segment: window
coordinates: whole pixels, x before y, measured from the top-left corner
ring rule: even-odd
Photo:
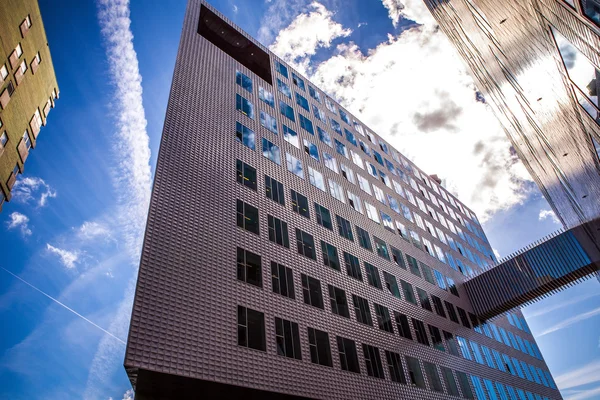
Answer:
[[[299,106],[310,112],[310,110],[308,100],[298,93],[296,92],[295,94],[296,102]]]
[[[357,226],[355,226],[359,244],[362,247],[368,250],[372,251],[372,247],[369,235],[369,233],[361,228]]]
[[[293,211],[307,218],[310,218],[308,206],[308,201],[306,197],[299,193],[293,190],[291,190],[292,205]]]
[[[424,290],[417,287],[418,288],[416,288],[419,299],[420,304],[422,308],[427,310],[431,312],[433,311],[432,308],[429,298],[428,294]]]
[[[275,145],[267,139],[263,138],[262,139],[263,156],[274,162],[278,165],[281,165],[281,156],[279,147]]]
[[[433,295],[431,296],[435,310],[438,315],[443,317],[446,318],[446,316],[442,303],[441,299],[438,297]]]
[[[358,174],[357,175],[359,186],[364,192],[370,195],[372,195],[372,193],[370,185],[367,179]],[[374,212],[375,216],[377,214],[376,209]]]
[[[394,296],[400,299],[401,297],[398,286],[397,282],[396,277],[384,271],[383,270],[384,279],[387,288],[390,293]]]
[[[446,279],[448,286],[449,289],[452,294],[458,297],[460,297],[455,283],[454,280],[448,277],[446,277]]]
[[[309,174],[309,179],[310,183],[319,189],[323,191],[326,191],[325,186],[323,175],[318,171],[309,166],[308,168]]]
[[[355,342],[352,340],[337,336],[337,342],[341,369],[347,371],[358,373],[360,373],[360,369],[357,354]]]
[[[265,176],[265,183],[266,197],[282,205],[285,205],[284,191],[283,184],[272,178],[266,175]]]
[[[340,270],[340,265],[337,248],[330,244],[323,241],[321,241],[321,247],[324,265],[332,268],[338,271]]]
[[[443,393],[443,389],[440,378],[437,368],[434,364],[424,361],[423,363],[426,375],[428,380],[430,384],[431,389],[434,391]]]
[[[245,146],[255,151],[255,135],[254,131],[253,131],[242,124],[236,121],[236,137],[237,141],[241,143]]]
[[[310,96],[318,102],[321,103],[321,98],[320,94],[316,89],[309,85],[308,86]]]
[[[456,371],[456,375],[458,379],[459,385],[462,393],[462,397],[465,398],[470,399],[474,399],[474,396],[471,389],[467,375],[464,372]]]
[[[254,119],[254,115],[253,106],[251,102],[238,94],[236,94],[236,109],[240,111],[245,115],[252,119]]]
[[[336,216],[336,223],[337,221],[339,235],[349,240],[353,241],[353,236],[351,226],[349,221],[337,215]]]
[[[393,328],[392,322],[390,316],[388,308],[384,306],[374,303],[379,329],[389,332],[393,334],[394,333]]]
[[[461,321],[464,327],[471,328],[471,326],[467,317],[465,310],[459,307],[457,307],[457,310]]]
[[[426,387],[422,372],[419,361],[418,359],[412,357],[406,356],[406,361],[411,384],[420,388],[426,389]]]
[[[358,146],[358,144],[354,135],[354,134],[346,129],[344,129],[345,134],[346,138],[348,141],[349,142],[355,146]]]
[[[331,195],[338,200],[345,204],[346,202],[343,189],[339,184],[334,181],[330,179],[329,182],[328,180]]]
[[[338,288],[328,284],[328,288],[332,313],[348,318],[350,318],[346,295],[344,290]]]
[[[362,159],[359,154],[351,150],[350,152],[352,157],[352,159],[355,165],[359,166],[362,169],[364,169],[364,165]]]
[[[366,215],[373,221],[379,224],[380,222],[379,216],[375,207],[369,203],[365,201],[365,205]]]
[[[273,292],[290,298],[295,300],[295,295],[293,277],[293,273],[291,269],[275,262],[271,262],[272,282],[272,286]]]
[[[596,1],[581,1],[581,7],[583,14],[591,20],[596,26],[600,27],[600,4]],[[574,0],[568,0],[570,2]]]
[[[303,167],[302,162],[293,156],[289,153],[286,153],[286,161],[287,169],[295,175],[303,179],[304,179],[304,171]]]
[[[417,276],[421,277],[420,271],[419,269],[417,260],[413,257],[407,254],[406,257],[407,258],[410,271],[412,273]]]
[[[472,352],[472,353],[474,356],[476,362],[480,364],[484,364],[484,362],[479,346],[476,342],[471,341],[470,344]]]
[[[346,252],[343,252],[343,255],[345,263],[348,276],[350,276],[361,281],[363,280],[360,268],[360,264],[358,258]]]
[[[362,214],[363,212],[362,204],[360,198],[356,195],[352,193],[349,191],[347,191],[348,199],[350,206],[360,213]]]
[[[295,85],[300,88],[300,89],[305,90],[305,85],[303,80],[293,72],[292,73],[292,79]]]
[[[459,356],[459,354],[456,340],[452,334],[446,331],[443,331],[443,335],[447,345],[449,353],[455,356]]]
[[[278,130],[277,123],[276,119],[264,111],[260,110],[260,120],[261,126],[265,127],[268,130],[275,134],[278,134]]]
[[[334,114],[336,114],[336,108],[332,101],[328,98],[326,97],[325,101],[327,106],[328,110]]]
[[[386,243],[382,240],[378,238],[374,235],[373,237],[375,244],[377,254],[381,257],[387,260],[390,260],[388,249]]]
[[[262,287],[262,281],[261,258],[259,255],[253,253],[238,247],[237,250],[237,279],[244,282],[260,287]]]
[[[276,344],[277,350],[277,354],[287,357],[302,360],[298,324],[290,321],[275,317]]]
[[[332,118],[330,118],[330,120],[331,126],[334,131],[340,135],[342,135],[342,132],[340,124],[335,120]]]
[[[435,283],[432,272],[431,268],[427,265],[423,263],[420,263],[421,269],[423,272],[423,276],[426,281],[434,285],[435,285]]]
[[[433,271],[437,282],[437,284],[441,289],[446,290],[447,290],[447,288],[445,280],[443,275],[438,271],[434,269]]]
[[[268,215],[269,236],[269,240],[273,242],[283,246],[289,249],[289,245],[288,228],[287,223],[281,220],[270,215]]]
[[[330,213],[328,209],[316,203],[314,203],[315,211],[317,222],[320,225],[330,230],[334,230],[333,229],[332,221]]]
[[[324,309],[321,287],[319,280],[311,277],[304,274],[301,274],[302,285],[303,289],[303,295],[304,303],[311,305],[318,308]]]
[[[373,265],[366,262],[364,263],[368,282],[370,285],[379,289],[382,289],[382,286],[379,274],[377,267],[373,266]]]
[[[372,326],[372,321],[370,312],[367,300],[363,298],[356,295],[352,295],[353,299],[353,302],[355,310],[356,317],[358,322],[371,326]]]
[[[242,228],[258,235],[259,233],[259,224],[258,209],[240,200],[237,200],[237,225]]]
[[[273,93],[270,92],[261,87],[259,87],[259,99],[266,103],[269,106],[274,108],[274,97]]]
[[[299,143],[298,134],[293,130],[284,124],[283,125],[283,131],[284,139],[289,143],[297,148],[299,148]]]
[[[441,371],[442,375],[447,391],[449,395],[459,397],[458,387],[453,373],[452,370],[446,367],[440,366]]]
[[[285,103],[284,101],[280,100],[280,114],[286,117],[293,122],[295,122],[295,115],[293,110],[292,107]]]
[[[313,103],[312,108],[314,117],[316,118],[325,124],[327,123],[327,120],[325,112],[320,109],[315,105]]]
[[[449,317],[453,322],[458,323],[459,323],[459,321],[454,307],[453,304],[449,303],[448,301],[444,301],[446,308],[448,312]]]
[[[288,71],[287,67],[280,62],[276,60],[275,59],[274,65],[275,63],[275,70],[280,73],[280,74],[286,78],[288,78]]]
[[[468,360],[472,360],[472,357],[470,353],[468,348],[468,344],[467,340],[459,336],[456,336],[457,342],[459,346],[461,353],[464,358]]]
[[[392,258],[395,263],[401,268],[405,270],[406,270],[406,265],[401,251],[397,249],[392,246],[390,246],[392,254]]]
[[[428,325],[428,326],[432,341],[432,346],[436,349],[441,351],[445,351],[445,349],[440,332],[440,331],[437,327],[430,325]]]
[[[264,314],[260,312],[242,306],[238,306],[238,345],[264,351],[266,351],[265,339]]]
[[[17,56],[17,58],[20,58],[22,56],[23,52],[21,44],[19,43],[14,50]]]
[[[401,313],[395,311],[394,313],[396,322],[396,326],[400,336],[410,340],[412,340],[412,336],[407,316]]]
[[[343,164],[340,164],[341,173],[343,177],[351,183],[356,185],[356,182],[354,172],[350,168]]]
[[[336,151],[341,155],[347,158],[349,158],[347,149],[345,145],[337,140],[336,138],[334,141],[335,143]]]
[[[313,236],[296,228],[296,233],[297,247],[298,253],[312,259],[316,259],[314,245],[314,241]]]
[[[362,344],[365,361],[366,368],[369,376],[382,379],[385,379],[379,349],[376,347],[365,344]]]
[[[8,70],[5,64],[3,64],[0,68],[0,77],[2,81],[6,79],[8,76]]]
[[[336,159],[331,155],[324,151],[322,153],[323,157],[323,161],[326,167],[336,173],[340,173],[339,172]]]
[[[407,383],[405,376],[404,370],[402,365],[401,356],[397,353],[386,350],[385,352],[391,380],[394,382],[405,384]]]
[[[415,332],[416,337],[418,342],[425,345],[429,346],[429,342],[425,328],[424,323],[421,321],[414,318],[412,318],[412,322]]]
[[[301,127],[305,130],[312,135],[314,135],[314,129],[312,121],[305,117],[301,114],[299,112],[299,122]]]
[[[22,75],[23,74],[28,70],[26,69],[28,68],[26,60],[24,60],[20,63],[19,68],[20,71]],[[17,85],[18,83],[20,81],[17,81]]]
[[[256,191],[257,189],[256,173],[256,169],[249,165],[239,160],[236,160],[236,170],[237,182],[251,189]]]
[[[350,120],[346,113],[340,108],[339,110],[340,116],[344,122],[345,122],[349,125],[351,124],[350,121]]]
[[[331,147],[333,147],[333,142],[331,137],[328,132],[322,129],[321,127],[317,126],[317,130],[318,132],[319,138],[322,142]]]
[[[287,97],[291,99],[291,91],[288,85],[280,80],[278,78],[277,80],[277,85],[279,92],[280,92]]]
[[[4,131],[0,136],[0,145],[3,149],[8,141],[8,137],[6,133],[6,131]]]
[[[250,78],[241,72],[240,71],[236,71],[236,84],[238,85],[249,92],[252,93],[253,89],[253,84],[251,78]]]
[[[309,345],[311,358],[311,362],[317,364],[332,367],[332,362],[329,338],[329,336],[327,332],[322,331],[309,327],[308,330]]]

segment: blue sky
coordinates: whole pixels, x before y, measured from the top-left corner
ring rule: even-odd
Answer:
[[[14,198],[0,214],[0,238],[4,248],[3,266],[116,336],[117,340],[0,269],[0,317],[5,328],[0,338],[0,399],[123,399],[130,387],[122,365],[127,325],[151,180],[156,159],[186,1],[132,0],[60,1],[39,0],[61,93],[18,184]],[[549,207],[510,152],[500,128],[482,103],[476,102],[472,82],[447,42],[430,28],[432,24],[419,1],[407,0],[402,11],[394,0],[328,0],[315,5],[303,0],[241,1],[213,1],[224,14],[295,64],[316,83],[341,100],[366,123],[429,173],[438,173],[459,197],[478,212],[493,247],[503,256],[559,228],[547,212]],[[525,309],[525,313],[549,366],[567,399],[600,398],[600,298],[599,283],[593,279]]]

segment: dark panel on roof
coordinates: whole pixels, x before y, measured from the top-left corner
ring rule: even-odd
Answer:
[[[216,46],[246,67],[268,83],[272,84],[271,68],[269,55],[234,28],[206,7],[202,5],[201,9],[198,29],[198,33],[204,37]]]

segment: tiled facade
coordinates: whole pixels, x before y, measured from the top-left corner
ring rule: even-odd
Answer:
[[[245,397],[267,398],[268,393],[327,399],[449,399],[454,398],[561,399],[520,311],[484,324],[476,319],[461,283],[493,260],[493,252],[473,212],[328,96],[200,0],[190,0],[185,18],[159,155],[144,244],[125,362],[138,399],[185,397],[200,391],[209,399],[233,387],[243,391]]]
[[[600,166],[598,156],[600,149],[600,130],[598,114],[598,91],[600,72],[600,3],[596,0],[424,0],[444,32],[455,46],[471,70],[479,88],[496,114],[518,154],[565,227],[569,228],[600,217]]]
[[[54,106],[59,92],[46,35],[37,0],[8,0],[0,2],[0,211],[5,201],[10,201],[12,189],[18,175],[24,172],[24,164],[30,152],[36,145],[42,126],[46,125],[49,112]]]

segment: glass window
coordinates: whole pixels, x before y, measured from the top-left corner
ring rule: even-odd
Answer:
[[[406,356],[406,360],[411,384],[416,386],[420,388],[426,389],[426,387],[423,375],[420,364],[418,359],[412,357]]]
[[[358,144],[355,137],[353,133],[346,129],[344,129],[345,134],[346,138],[349,142],[355,146],[358,146]]]
[[[362,214],[363,212],[362,204],[359,197],[349,191],[347,191],[348,199],[350,205],[357,211]]]
[[[417,260],[413,257],[407,254],[406,253],[406,258],[407,258],[410,271],[412,273],[417,276],[421,277],[421,275],[418,264]]]
[[[321,97],[319,92],[314,88],[310,85],[308,85],[309,92],[310,96],[318,102],[321,103]]]
[[[336,223],[337,221],[339,235],[351,241],[353,241],[353,236],[351,226],[349,221],[337,215],[336,216]]]
[[[266,351],[264,319],[264,313],[253,310],[242,306],[238,306],[238,316],[237,320],[238,338],[238,345],[251,348],[258,350]]]
[[[312,259],[316,259],[314,243],[314,239],[313,236],[307,233],[296,228],[296,233],[297,247],[298,253]]]
[[[445,351],[445,349],[440,332],[440,331],[437,327],[430,325],[428,325],[432,341],[432,346],[436,349],[441,351]]]
[[[474,396],[471,389],[467,375],[464,372],[456,371],[456,375],[458,379],[459,385],[462,393],[462,397],[465,398],[470,399],[474,399]]]
[[[373,188],[374,193],[377,200],[381,202],[382,204],[387,205],[385,195],[383,191],[378,187],[374,185]]]
[[[348,167],[344,164],[340,164],[340,168],[342,176],[352,184],[356,184],[356,181],[354,173],[351,168]]]
[[[392,246],[389,247],[391,247],[392,257],[394,262],[401,268],[406,270],[406,266],[402,252]]]
[[[236,121],[236,137],[237,141],[241,143],[250,149],[255,150],[255,134],[252,130],[240,123]]]
[[[368,250],[372,251],[372,247],[369,235],[369,233],[363,229],[358,226],[355,226],[359,244],[362,247]]]
[[[364,165],[362,159],[359,154],[351,150],[350,152],[352,157],[353,162],[362,169],[364,169]]]
[[[322,127],[317,126],[317,130],[318,132],[319,138],[322,142],[331,147],[333,147],[333,142],[331,137],[328,132],[321,128]]]
[[[301,274],[301,278],[303,291],[303,295],[304,303],[311,305],[315,307],[323,309],[324,308],[321,287],[320,281],[305,274]]]
[[[281,158],[280,151],[279,147],[274,144],[265,138],[262,139],[263,156],[274,162],[279,165],[281,165]]]
[[[326,113],[313,104],[312,107],[314,117],[316,118],[325,124],[327,123]]]
[[[288,85],[280,80],[278,78],[277,80],[277,86],[280,93],[291,99],[291,91]]]
[[[326,96],[325,102],[326,100],[326,105],[329,111],[333,113],[334,114],[336,114],[336,107],[332,101],[328,98]]]
[[[319,153],[316,145],[305,139],[303,141],[305,153],[309,155],[316,160],[319,161]]]
[[[382,211],[380,211],[381,219],[383,223],[384,228],[385,228],[392,232],[395,232],[393,221],[392,219],[389,215]]]
[[[382,240],[374,236],[373,238],[375,243],[376,249],[377,254],[381,257],[387,259],[385,260],[390,260],[389,252],[388,251],[387,244]]]
[[[253,190],[257,191],[256,169],[249,165],[239,160],[236,160],[236,176],[237,182]],[[24,137],[28,134],[25,132]]]
[[[303,108],[307,111],[310,112],[310,110],[308,100],[298,93],[296,92],[295,94],[296,102],[299,106]]]
[[[422,289],[417,287],[416,289],[419,300],[421,307],[431,312],[433,311],[429,297],[427,293]],[[411,301],[416,304],[415,300]],[[412,286],[411,288],[410,287],[412,293]],[[414,298],[414,293],[413,295],[413,300]]]
[[[295,300],[295,295],[293,275],[292,269],[285,266],[281,264],[275,262],[271,262],[272,282],[272,286],[273,292]]]
[[[262,280],[261,257],[256,254],[238,247],[237,250],[237,279],[244,282],[251,284],[258,287],[262,287]]]
[[[320,225],[326,228],[326,229],[333,230],[331,215],[328,209],[316,203],[314,203],[315,211],[317,222]]]
[[[293,130],[284,124],[283,125],[283,129],[284,139],[289,143],[293,145],[294,147],[299,148],[299,143],[298,134]]]
[[[280,74],[286,78],[288,78],[288,71],[287,67],[280,62],[276,60],[275,61],[275,70],[280,73]]]
[[[337,140],[336,138],[335,140],[335,144],[336,150],[339,154],[345,156],[343,157],[349,158],[347,149],[345,145]]]
[[[382,287],[378,269],[374,266],[373,265],[366,262],[364,263],[368,282],[369,284],[370,285],[379,289],[382,289]]]
[[[398,312],[394,312],[396,323],[397,329],[399,333],[400,336],[410,340],[412,340],[412,335],[410,329],[408,320],[407,316],[403,314]]]
[[[387,290],[394,296],[400,299],[401,297],[396,278],[395,276],[390,274],[385,271],[383,271],[384,279],[386,286]]]
[[[312,121],[301,114],[299,112],[299,118],[300,126],[305,130],[312,135],[314,135],[314,129]]]
[[[351,124],[348,116],[340,107],[339,112],[340,116],[344,122],[345,122],[349,125]]]
[[[426,375],[429,382],[432,390],[438,392],[442,392],[443,394],[443,389],[437,367],[433,364],[424,361],[423,363]]]
[[[446,388],[449,395],[459,397],[458,387],[454,376],[452,370],[446,367],[442,366],[440,366],[440,367]]]
[[[251,78],[250,78],[241,72],[240,71],[236,71],[236,84],[240,86],[244,89],[252,93],[253,89],[253,84]]]
[[[318,171],[312,168],[313,167],[308,167],[309,175],[309,180],[311,184],[323,191],[326,191],[325,186],[323,175]]]
[[[332,118],[330,118],[330,123],[333,130],[340,135],[342,135],[342,131],[341,126],[337,121]]]
[[[289,248],[289,244],[288,229],[287,223],[281,220],[270,215],[268,215],[269,236],[269,240],[273,242],[283,246]]]
[[[275,325],[277,354],[287,357],[301,360],[302,359],[298,324],[290,321],[275,317]]]
[[[277,120],[275,118],[264,111],[260,110],[260,120],[261,126],[265,127],[268,130],[275,134],[278,134]]]
[[[438,315],[443,317],[446,318],[446,316],[442,303],[441,299],[439,297],[432,295],[431,296],[435,310]]]
[[[468,343],[466,339],[459,336],[456,336],[456,337],[461,353],[465,359],[470,360],[472,360],[472,358],[468,348]]]
[[[354,304],[356,318],[359,323],[362,323],[367,325],[372,326],[372,321],[370,312],[367,300],[363,298],[356,295],[352,295],[353,299],[353,306]]]
[[[484,361],[478,344],[472,341],[470,342],[471,348],[471,349],[475,358],[475,361],[480,364],[484,364]]]
[[[254,112],[253,105],[250,101],[243,97],[238,94],[236,94],[236,109],[240,111],[249,118],[254,119]]]
[[[358,373],[360,373],[360,369],[357,354],[355,342],[352,340],[337,336],[338,352],[339,352],[340,364],[342,370]]]
[[[370,195],[372,195],[372,193],[370,185],[367,179],[363,177],[359,174],[356,174],[356,175],[358,179],[359,187],[366,193]],[[374,213],[376,216],[377,212],[375,209]]]
[[[391,381],[406,384],[407,382],[405,376],[404,370],[402,365],[401,356],[397,353],[385,350],[386,358],[389,370]]]
[[[323,157],[323,161],[326,167],[336,173],[339,173],[337,162],[335,158],[327,152],[323,151],[322,153]]]
[[[336,247],[328,243],[321,241],[321,247],[324,265],[332,268],[338,271],[340,270],[340,263],[338,255],[338,252]]]
[[[308,201],[306,197],[299,193],[293,190],[291,190],[292,205],[293,211],[307,218],[311,218],[310,217],[308,206]]]
[[[414,318],[412,318],[413,328],[414,328],[416,337],[418,342],[425,345],[429,346],[429,340],[426,332],[425,327],[423,322]]]
[[[349,311],[345,291],[332,285],[328,285],[330,299],[331,309],[334,314],[349,318]]]
[[[309,345],[311,357],[311,362],[313,363],[331,367],[333,366],[332,362],[329,338],[328,333],[309,327],[308,329]]]
[[[581,7],[583,14],[599,27],[600,27],[600,3],[596,0],[581,0]],[[567,2],[574,6],[573,1],[575,0],[567,0]]]
[[[0,136],[0,144],[3,148],[5,146],[8,141],[8,137],[6,133],[6,131],[4,131]]]
[[[390,316],[388,308],[384,306],[374,303],[374,306],[378,323],[379,329],[389,332],[393,334],[394,333],[393,329],[393,325]]]
[[[368,375],[376,378],[385,379],[379,349],[376,347],[364,344],[362,344],[365,363]]]
[[[285,116],[290,120],[295,123],[295,115],[293,110],[292,107],[285,103],[284,101],[280,100],[280,111],[281,115]]]
[[[297,75],[293,72],[292,73],[292,79],[295,85],[300,88],[300,89],[305,90],[305,85],[303,80]]]
[[[444,301],[444,303],[448,312],[449,317],[451,320],[452,321],[458,324],[459,322],[454,305],[448,302],[449,301]]]
[[[0,68],[0,77],[3,81],[4,80],[8,77],[8,70],[5,64],[3,64]]]
[[[360,264],[358,258],[346,252],[343,252],[343,255],[348,276],[352,277],[361,281],[363,280],[360,268]]]
[[[259,224],[258,209],[240,200],[237,200],[237,225],[242,228],[256,234],[259,234]]]
[[[346,202],[343,189],[339,184],[334,181],[330,179],[329,182],[328,180],[331,195],[338,200],[345,204]]]
[[[299,177],[303,179],[304,179],[304,171],[303,167],[302,162],[290,154],[286,152],[286,159],[287,169],[294,174]]]
[[[273,94],[262,87],[259,87],[259,99],[261,100],[271,107],[274,107],[274,96]]]

